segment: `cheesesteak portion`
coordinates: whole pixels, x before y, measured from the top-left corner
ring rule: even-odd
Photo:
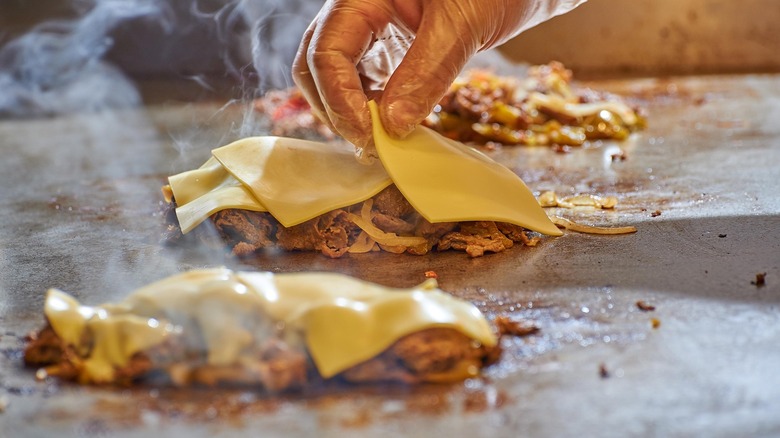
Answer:
[[[247,257],[267,249],[277,248],[289,251],[316,251],[334,259],[349,253],[358,253],[383,250],[389,252],[422,255],[434,250],[441,251],[451,249],[465,251],[470,257],[479,257],[488,252],[500,252],[512,247],[517,243],[529,246],[537,245],[539,238],[529,236],[524,228],[512,224],[489,221],[430,223],[418,213],[414,209],[395,186],[391,185],[367,201],[341,209],[334,210],[295,226],[284,228],[270,213],[235,209],[222,210],[214,214],[206,224],[210,224],[233,253],[240,257]],[[185,238],[178,229],[174,201],[170,205],[166,218],[168,225],[168,241],[175,241]],[[208,238],[209,226],[201,225],[191,233],[202,238]],[[369,231],[363,229],[372,227]]]
[[[39,331],[31,335],[23,357],[28,366],[40,368],[38,377],[52,376],[85,384],[131,385],[140,383],[213,386],[230,385],[251,386],[269,392],[300,390],[333,379],[351,382],[396,382],[409,383],[455,381],[478,375],[482,368],[496,361],[501,353],[496,330],[473,305],[438,290],[434,279],[410,289],[390,289],[337,274],[319,273],[278,274],[235,272],[223,268],[186,272],[139,289],[120,302],[91,307],[81,304],[68,294],[53,289],[48,292],[44,312],[48,323]]]

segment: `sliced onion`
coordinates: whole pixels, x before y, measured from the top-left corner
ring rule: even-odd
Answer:
[[[550,216],[550,218],[555,225],[562,228],[572,231],[589,234],[611,235],[628,234],[633,233],[637,231],[636,227],[631,226],[617,227],[602,227],[580,224],[558,216]]]
[[[365,232],[372,239],[382,247],[410,247],[428,243],[426,239],[422,237],[410,236],[399,236],[394,233],[388,233],[380,229],[374,225],[371,219],[371,209],[374,202],[370,199],[365,201],[361,209],[361,217],[351,213],[347,213],[348,218]],[[392,253],[401,249],[399,248],[392,248]]]
[[[529,95],[529,102],[534,105],[546,107],[563,114],[576,118],[580,118],[598,113],[603,110],[608,111],[618,116],[628,125],[633,125],[637,123],[637,118],[632,109],[623,103],[612,101],[585,103],[576,103],[568,102],[563,98],[558,96],[542,94],[538,92],[534,92]]]
[[[375,245],[375,241],[364,231],[361,232],[356,239],[355,243],[350,246],[348,250],[349,253],[366,253],[371,251]]]

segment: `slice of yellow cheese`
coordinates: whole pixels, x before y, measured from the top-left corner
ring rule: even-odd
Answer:
[[[380,160],[402,194],[420,214],[431,223],[487,220],[511,223],[548,235],[559,236],[563,234],[547,216],[532,193],[519,177],[507,168],[472,148],[444,137],[432,130],[419,125],[406,139],[396,139],[388,135],[380,123],[376,103],[371,100],[369,104],[372,115],[374,140]]]
[[[458,299],[438,289],[436,281],[431,279],[414,288],[406,289],[393,289],[334,273],[296,273],[276,275],[271,283],[267,274],[239,273],[239,277],[255,290],[263,291],[268,299],[267,311],[272,318],[280,320],[302,332],[309,351],[321,375],[327,378],[378,355],[403,336],[432,327],[448,327],[459,331],[471,339],[488,346],[495,346],[497,339],[481,312],[469,302]]]
[[[283,226],[290,227],[333,210],[360,202],[373,196],[392,183],[381,163],[363,165],[354,160],[354,146],[341,143],[324,143],[281,137],[254,137],[240,140],[212,151],[213,156],[236,178],[241,181]]]
[[[211,215],[225,209],[241,209],[255,211],[268,211],[252,194],[243,184],[229,173],[216,158],[212,157],[198,169],[185,172],[169,177],[169,182],[177,204],[176,213],[182,233],[186,234]]]
[[[193,349],[206,351],[210,365],[231,365],[252,359],[252,345],[259,345],[283,326],[287,340],[303,340],[321,376],[328,378],[379,354],[403,336],[432,327],[447,327],[457,330],[476,342],[489,346],[496,346],[497,339],[483,315],[471,304],[438,290],[435,280],[429,280],[417,287],[409,289],[393,289],[332,273],[306,273],[274,274],[266,272],[236,272],[223,268],[192,271],[165,279],[137,290],[120,303],[93,307],[83,306],[67,294],[54,290],[49,291],[45,305],[45,313],[56,334],[86,356],[82,380],[96,382],[110,381],[114,367],[124,365],[134,354],[159,344],[173,333],[184,338],[178,340]],[[459,377],[464,378],[478,372],[476,368]]]

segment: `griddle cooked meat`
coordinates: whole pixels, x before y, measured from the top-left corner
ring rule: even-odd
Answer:
[[[127,386],[149,382],[187,386],[197,385],[212,386],[239,386],[258,387],[272,393],[301,390],[321,379],[308,356],[303,352],[291,348],[280,339],[271,338],[262,344],[252,359],[229,365],[211,365],[206,362],[204,351],[188,351],[179,338],[173,337],[162,344],[147,351],[135,354],[125,366],[115,368],[113,385]],[[346,370],[337,376],[348,382],[357,383],[396,382],[411,384],[460,380],[465,376],[497,361],[501,353],[500,346],[488,347],[477,344],[456,330],[445,328],[432,328],[410,334],[400,339],[380,355]],[[24,355],[25,365],[33,367],[43,367],[47,375],[66,380],[77,380],[85,359],[58,337],[51,326],[47,326],[31,336]]]
[[[309,105],[298,88],[292,88],[285,90],[271,90],[262,97],[254,101],[255,110],[268,116],[271,124],[271,135],[287,137],[306,138],[312,138],[324,140],[332,140],[336,138],[335,134],[312,113]]]
[[[261,249],[273,246],[273,237],[277,224],[269,213],[235,209],[221,211],[214,215],[212,219],[217,230],[226,244],[233,248],[233,252],[239,256],[249,255]]]
[[[443,236],[439,243],[439,248],[443,250],[451,248],[465,251],[470,257],[478,257],[484,255],[485,251],[494,252],[500,252],[513,246],[514,242],[498,229],[495,222],[487,221],[480,221],[476,222],[465,222],[461,224],[458,231],[450,232]]]
[[[418,332],[402,338],[380,355],[363,363],[351,368],[343,373],[343,379],[352,382],[398,381],[412,384],[428,381],[443,381],[455,379],[468,372],[467,368],[471,366],[480,369],[495,362],[500,355],[500,347],[486,347],[475,343],[456,330],[445,328],[433,328]]]
[[[558,62],[531,67],[526,78],[501,77],[487,71],[475,70],[456,80],[423,124],[457,141],[483,144],[490,142],[513,145],[581,146],[590,140],[607,139],[623,140],[633,131],[643,128],[645,121],[639,110],[629,106],[616,95],[584,88],[572,88],[572,72]]]
[[[625,103],[623,99],[613,94],[573,85],[572,72],[558,61],[529,68],[527,77],[505,77],[483,70],[472,70],[457,79],[422,124],[456,141],[479,144],[496,143],[507,145],[538,145],[553,146],[565,152],[571,146],[580,146],[589,141],[604,139],[625,140],[631,132],[642,129],[646,122],[641,110]],[[336,137],[326,125],[314,117],[308,104],[296,87],[285,90],[275,91],[256,101],[255,108],[269,117],[272,135],[294,137],[310,137],[332,139]]]
[[[211,224],[223,241],[237,257],[249,257],[268,248],[277,248],[287,251],[317,251],[333,259],[355,251],[361,239],[366,239],[360,252],[377,251],[423,255],[433,250],[443,251],[450,249],[465,251],[470,257],[479,257],[488,252],[499,252],[512,247],[516,243],[532,246],[536,244],[536,240],[528,237],[526,230],[516,225],[491,221],[431,223],[417,213],[396,187],[391,185],[366,202],[329,212],[289,228],[282,226],[270,213],[231,209],[216,212],[206,224]],[[373,239],[351,218],[360,217],[366,213],[370,214],[370,222],[387,240]],[[170,231],[179,229],[174,215],[167,214],[170,243],[186,237]],[[415,244],[399,245],[395,243],[397,237],[417,237]],[[209,226],[200,225],[192,234],[203,240],[209,234],[202,231]]]
[[[349,221],[345,211],[341,209],[337,209],[290,228],[280,226],[276,236],[279,247],[287,251],[299,250],[318,251],[332,258],[337,258],[343,255],[349,249],[350,243],[354,241],[360,231],[359,227]]]
[[[167,341],[146,351],[134,354],[126,364],[115,368],[112,384],[127,386],[147,380],[162,381],[179,386],[202,385],[210,386],[225,385],[259,386],[271,393],[301,388],[308,384],[309,359],[303,352],[290,348],[282,340],[271,338],[260,345],[252,360],[230,365],[211,365],[207,363],[205,351],[195,351],[187,349],[184,341],[172,335]],[[24,353],[25,365],[33,367],[42,367],[48,376],[53,376],[65,380],[77,380],[87,356],[78,353],[72,346],[66,345],[50,326],[50,324],[32,335]]]

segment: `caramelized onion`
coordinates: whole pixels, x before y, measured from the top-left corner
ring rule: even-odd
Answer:
[[[613,227],[603,227],[580,224],[558,216],[550,216],[550,218],[556,226],[572,231],[588,234],[613,235],[626,234],[634,233],[638,230],[633,226]]]

